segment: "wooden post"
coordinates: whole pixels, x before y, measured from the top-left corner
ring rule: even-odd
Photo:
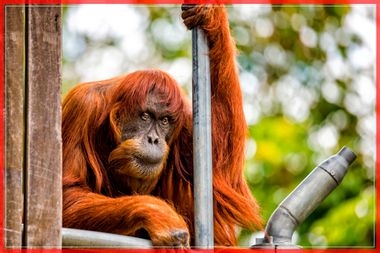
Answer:
[[[22,185],[23,167],[24,113],[24,49],[25,41],[24,18],[25,12],[23,7],[11,7],[9,6],[5,8],[5,104],[5,218],[5,227],[4,231],[5,241],[5,247],[13,247],[20,248],[22,244],[22,216],[23,208]]]
[[[27,7],[26,19],[27,35],[26,60],[26,105],[27,115],[25,144],[26,148],[26,159],[25,188],[24,193],[25,197],[24,228],[24,246],[29,248],[38,247],[61,248],[62,204],[62,152],[61,129],[61,100],[60,95],[61,73],[61,8],[57,6],[40,6],[36,7]]]

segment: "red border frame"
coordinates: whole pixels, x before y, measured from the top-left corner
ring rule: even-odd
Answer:
[[[3,1],[1,0],[0,11],[0,45],[1,49],[0,54],[0,70],[2,70],[0,74],[0,133],[0,190],[3,192],[0,192],[0,250],[4,248],[4,190],[4,132],[4,109],[3,111],[4,105],[4,77],[5,73],[4,68],[4,53],[5,49],[4,40],[4,31],[5,27],[4,22],[4,10]]]
[[[261,252],[265,253],[276,252],[272,249],[233,249],[197,250],[176,250],[160,249],[148,250],[126,249],[44,249],[4,249],[4,109],[4,49],[4,32],[5,27],[4,23],[5,5],[39,4],[43,5],[52,4],[144,4],[180,4],[184,1],[176,0],[81,0],[0,0],[0,72],[0,167],[0,204],[0,252],[47,252],[51,253],[60,252],[84,252],[91,252],[104,253],[113,252],[122,253],[137,252],[141,253],[162,252],[168,252],[172,253],[179,252],[218,252],[222,253],[233,252],[231,253]],[[245,4],[341,4],[376,4],[376,74],[380,73],[379,43],[380,37],[380,32],[378,28],[380,23],[380,0],[218,0],[186,0],[192,3],[210,3]],[[299,252],[315,253],[319,252],[334,253],[372,253],[377,252],[377,246],[380,239],[380,230],[378,223],[380,216],[380,206],[379,201],[376,201],[375,242],[375,248],[371,249],[348,248],[336,249],[308,249],[286,250],[280,250],[280,252],[288,253]],[[380,185],[379,181],[380,179],[379,171],[380,167],[379,157],[380,159],[380,149],[377,147],[380,142],[379,132],[380,128],[380,98],[378,94],[380,93],[380,84],[378,76],[376,76],[376,177],[376,196]]]

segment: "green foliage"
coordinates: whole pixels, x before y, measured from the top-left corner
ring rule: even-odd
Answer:
[[[297,244],[305,246],[372,246],[374,242],[374,200],[373,193],[374,167],[373,156],[369,159],[366,150],[371,147],[361,147],[360,143],[368,137],[357,129],[366,116],[360,109],[355,112],[350,108],[347,93],[359,93],[352,85],[356,75],[373,69],[373,64],[367,70],[355,70],[351,73],[341,76],[335,76],[325,72],[331,53],[328,49],[322,48],[321,38],[330,32],[340,33],[330,41],[339,45],[333,50],[335,56],[350,64],[349,53],[350,48],[362,46],[362,42],[356,38],[356,34],[350,33],[344,24],[344,20],[351,11],[350,6],[307,6],[301,7],[273,6],[272,10],[259,18],[265,19],[274,26],[272,35],[265,37],[255,36],[247,45],[239,41],[241,29],[247,29],[248,33],[254,34],[257,30],[257,23],[236,20],[232,22],[232,31],[237,38],[237,44],[240,52],[239,59],[243,71],[252,72],[260,81],[260,72],[265,71],[261,92],[252,96],[264,110],[258,120],[250,125],[249,137],[255,144],[253,154],[248,153],[248,157],[245,174],[253,193],[260,203],[264,220],[268,220],[271,214],[278,205],[319,162],[336,152],[344,145],[351,147],[359,156],[343,182],[297,230]],[[291,104],[296,102],[302,91],[307,91],[309,102],[304,104],[307,108],[307,117],[299,119],[292,111]],[[334,80],[338,94],[333,100],[329,95],[331,91],[323,91],[324,82]],[[294,85],[297,91],[286,97],[287,89],[280,86],[292,88],[293,77],[300,83]],[[320,39],[319,44],[302,37],[302,30],[307,31],[309,38],[314,36]],[[240,239],[242,244],[247,244],[250,233],[242,230]],[[260,96],[273,96],[273,92],[277,97],[271,98],[270,109],[266,109],[268,102]],[[280,58],[278,54],[284,54],[286,60],[278,63],[269,57]],[[369,106],[370,115],[374,116],[374,103]],[[333,134],[322,136],[326,129],[332,129]],[[273,44],[276,50],[271,56],[268,50]],[[283,84],[283,77],[292,76]],[[343,36],[346,42],[340,42]],[[373,116],[371,124],[375,124]],[[329,143],[332,138],[336,141]],[[370,144],[375,145],[374,139]],[[372,74],[367,75],[373,78]]]

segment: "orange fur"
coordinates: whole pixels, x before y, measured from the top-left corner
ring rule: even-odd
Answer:
[[[193,178],[192,151],[192,117],[190,107],[174,80],[162,71],[140,71],[108,80],[82,84],[73,89],[67,96],[63,104],[63,174],[64,197],[63,226],[133,235],[141,228],[146,229],[156,245],[163,244],[170,239],[169,229],[188,229],[193,236],[193,195],[192,182]],[[226,10],[220,6],[209,9],[205,15],[207,21],[202,27],[206,32],[209,41],[212,91],[212,128],[215,243],[219,245],[236,245],[235,226],[240,226],[253,230],[261,226],[257,204],[251,194],[243,176],[244,152],[247,129],[242,107],[242,99],[235,60],[235,46],[230,34]],[[121,143],[119,127],[121,123],[117,121],[117,115],[132,115],[144,105],[145,98],[152,89],[164,94],[177,128],[167,146],[167,159],[160,172],[152,178],[139,177],[139,181],[133,180],[127,181],[137,194],[126,196],[117,192],[107,172],[110,167],[115,168],[123,165],[122,161],[127,158],[124,154],[138,149],[138,144],[131,139]]]

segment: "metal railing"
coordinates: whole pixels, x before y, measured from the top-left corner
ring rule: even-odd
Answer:
[[[61,232],[62,236],[62,247],[67,248],[152,248],[152,244],[150,240],[143,239],[135,237],[119,235],[115,234],[92,231],[67,228],[62,228]]]

